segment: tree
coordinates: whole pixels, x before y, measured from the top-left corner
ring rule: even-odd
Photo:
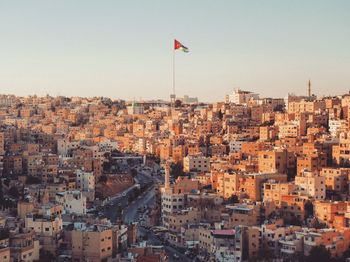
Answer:
[[[311,249],[309,255],[306,259],[306,262],[315,262],[313,261],[322,262],[326,262],[330,261],[331,256],[329,251],[328,251],[324,245],[319,245],[321,246],[316,246]]]
[[[180,176],[184,176],[183,166],[181,162],[177,162],[179,163],[171,164],[170,175],[176,179],[176,178]]]
[[[311,225],[312,225],[313,228],[320,229],[325,228],[327,227],[325,223],[321,223],[317,218],[314,218]]]
[[[31,184],[39,184],[41,183],[41,179],[40,178],[29,175],[26,180],[26,184],[30,185]]]
[[[107,176],[106,175],[102,175],[101,177],[100,175],[98,182],[102,183],[106,183],[108,180]]]
[[[39,203],[41,203],[41,193],[39,189],[39,191],[37,201]]]
[[[304,262],[305,260],[305,256],[303,252],[302,251],[300,252],[295,252],[292,256],[288,257],[289,258],[284,261],[288,262],[295,262],[293,261]]]
[[[233,204],[238,203],[239,203],[239,199],[237,195],[232,195],[228,200],[228,202]]]
[[[342,256],[341,262],[342,261],[344,261],[348,258],[350,258],[350,247],[347,247],[349,248],[345,251],[344,252]]]
[[[0,229],[0,240],[6,239],[9,238],[9,229],[5,228],[1,228],[3,229]]]
[[[275,112],[283,112],[284,110],[284,106],[285,105],[279,104],[278,105],[277,104],[273,110]]]
[[[8,192],[9,195],[15,198],[18,198],[19,196],[19,192],[17,188],[17,187],[14,186],[10,188]]]
[[[314,210],[312,202],[308,200],[309,201],[306,201],[304,205],[304,209],[306,214],[306,217],[312,217],[314,214]]]
[[[2,181],[0,178],[0,207],[3,207],[4,205],[4,201],[5,203],[4,199],[3,188]]]
[[[253,257],[250,261],[272,261],[273,257],[273,254],[266,244],[264,244],[263,243],[262,248],[259,249],[258,256],[256,259],[256,260]]]
[[[132,165],[133,161],[131,158],[128,158],[127,161],[127,163],[129,166]]]
[[[303,222],[295,216],[294,217],[293,216],[289,222],[290,225],[298,226],[302,226]]]
[[[218,117],[221,121],[222,120],[224,115],[221,111],[220,109],[218,112]]]
[[[182,104],[181,100],[179,100],[177,99],[174,104],[175,107],[178,108],[182,106]]]
[[[40,255],[39,262],[52,262],[56,261],[56,257],[51,253],[47,251],[43,251],[39,253],[41,254]]]
[[[110,170],[112,166],[110,159],[108,161],[104,162],[103,161],[102,167],[104,172],[106,172],[110,171]]]
[[[136,169],[134,168],[132,169],[131,170],[131,175],[132,177],[136,177],[138,173]]]

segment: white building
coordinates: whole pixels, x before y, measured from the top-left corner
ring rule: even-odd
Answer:
[[[68,214],[86,214],[86,202],[87,198],[83,195],[81,191],[64,191],[66,192],[62,192],[56,193],[56,201],[61,204],[64,208],[64,212]]]
[[[198,98],[196,97],[190,97],[187,95],[183,95],[185,96],[181,99],[180,100],[185,104],[198,104]]]
[[[94,201],[95,197],[95,178],[93,172],[85,172],[81,170],[76,170],[76,183],[77,187],[87,199],[87,201]]]
[[[16,97],[17,96],[11,95],[0,95],[0,106],[3,106],[10,107],[15,104],[18,100]]]
[[[290,235],[284,237],[278,241],[280,247],[280,251],[282,258],[292,258],[295,254],[300,253],[303,251],[303,242],[304,236],[298,232],[298,233]]]
[[[85,172],[81,170],[76,170],[76,181],[77,189],[78,189],[82,191],[94,191],[95,189],[95,178],[93,172]]]
[[[259,99],[259,95],[251,92],[249,91],[245,91],[239,89],[239,88],[235,90],[234,91],[232,95],[231,93],[228,97],[228,102],[236,104],[246,104],[252,99],[257,100],[255,99]]]
[[[340,133],[342,131],[346,131],[347,127],[347,121],[345,120],[338,120],[330,119],[329,122],[329,131],[330,133],[333,137],[337,137],[338,133]]]
[[[129,115],[134,115],[143,114],[144,112],[144,108],[143,106],[138,104],[138,103],[133,102],[130,106],[127,107],[127,111]]]
[[[183,194],[164,193],[163,195],[162,193],[162,211],[167,214],[171,214],[177,211],[179,211],[185,208],[185,195]]]
[[[183,194],[177,194],[173,192],[173,188],[170,184],[170,165],[171,164],[167,163],[164,168],[165,172],[165,177],[164,186],[161,190],[161,212],[162,222],[164,226],[168,227],[167,216],[174,213],[174,212],[179,211],[185,208],[185,195]]]

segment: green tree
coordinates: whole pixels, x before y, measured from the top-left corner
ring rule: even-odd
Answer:
[[[98,182],[102,183],[106,183],[108,180],[107,176],[106,175],[102,175],[101,177],[100,175]]]
[[[37,200],[38,203],[41,203],[41,193],[39,189]]]
[[[233,195],[228,199],[228,203],[235,204],[235,203],[239,203],[239,199],[237,195]]]
[[[283,106],[285,105],[279,104],[277,105],[276,105],[274,109],[273,108],[274,112],[283,112],[285,107]]]
[[[40,254],[39,262],[52,262],[56,261],[56,257],[51,253],[47,251],[42,251]]]
[[[41,183],[41,179],[37,177],[31,176],[31,175],[27,177],[26,180],[26,184],[39,184]]]
[[[176,100],[174,104],[175,107],[178,108],[182,106],[182,104],[181,100]]]
[[[6,239],[9,238],[9,229],[5,228],[1,228],[3,229],[0,229],[0,240]]]
[[[221,121],[222,120],[224,115],[221,111],[220,109],[218,112],[218,117]]]
[[[312,217],[314,214],[314,210],[312,202],[308,200],[309,201],[306,201],[304,205],[305,212],[306,217]]]
[[[3,190],[2,180],[0,178],[0,207],[4,207],[5,201],[4,197]]]
[[[171,165],[170,174],[173,178],[177,179],[176,178],[180,176],[184,176],[183,166],[181,162],[176,163],[172,164]]]
[[[130,173],[131,171],[131,175],[132,177],[136,177],[138,173],[136,169],[134,168],[132,169],[131,169]]]
[[[254,259],[249,261],[262,261],[260,262],[265,261],[272,261],[273,257],[273,254],[266,244],[262,246],[263,247],[259,249],[258,256],[257,258],[252,258]]]
[[[294,216],[294,217],[291,218],[289,222],[290,225],[298,226],[302,226],[303,222],[298,218]]]
[[[330,253],[323,244],[319,246],[316,246],[311,249],[309,255],[306,259],[306,262],[316,262],[314,261],[321,262],[326,262],[330,261],[331,257]]]
[[[344,252],[342,256],[341,261],[344,261],[348,258],[350,258],[350,247],[347,247],[349,248],[345,251]]]
[[[17,188],[17,187],[14,186],[10,188],[8,192],[9,195],[15,198],[18,198],[19,196],[19,192]]]

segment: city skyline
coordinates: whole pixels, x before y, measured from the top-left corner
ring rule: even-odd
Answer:
[[[112,0],[0,1],[0,262],[263,262],[270,261],[291,262],[350,262],[350,76],[348,72],[350,65],[350,1],[311,0],[307,1],[255,0],[191,0],[116,1]]]
[[[291,2],[268,1],[263,4],[257,1],[249,3],[242,1],[223,1],[219,4],[206,1],[177,2],[163,1],[156,2],[152,5],[137,1],[125,3],[109,1],[99,4],[94,2],[68,1],[53,4],[44,1],[28,2],[11,1],[11,3],[0,3],[2,44],[0,66],[0,92],[18,95],[27,95],[100,96],[130,100],[168,99],[172,89],[172,44],[175,37],[191,49],[190,54],[177,54],[176,90],[179,97],[184,95],[197,96],[200,101],[208,102],[219,101],[236,87],[253,91],[267,97],[283,97],[292,92],[301,95],[307,95],[307,81],[311,79],[314,93],[320,96],[346,93],[350,89],[347,69],[350,65],[350,55],[347,47],[350,42],[348,8],[350,4],[346,1],[329,2],[325,1]]]

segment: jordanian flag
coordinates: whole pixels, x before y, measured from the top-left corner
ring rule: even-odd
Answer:
[[[189,49],[183,45],[178,41],[175,39],[174,42],[174,50],[178,50],[178,49],[182,51],[187,53],[188,51],[189,53]]]

